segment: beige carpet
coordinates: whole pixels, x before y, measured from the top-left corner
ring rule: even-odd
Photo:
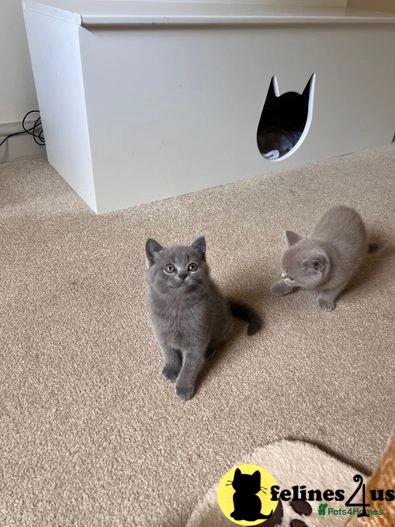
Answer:
[[[393,422],[394,393],[393,308],[395,147],[389,146],[287,172],[99,217],[91,213],[60,177],[44,161],[26,161],[0,166],[1,233],[0,298],[0,525],[10,527],[94,527],[99,526],[184,527],[195,505],[231,466],[256,448],[283,437],[312,441],[369,471],[377,463]],[[206,234],[211,271],[225,293],[251,301],[266,317],[262,333],[249,339],[239,331],[224,352],[210,365],[193,400],[184,404],[174,396],[174,388],[162,379],[159,353],[147,318],[144,249],[146,237],[153,237],[164,243],[188,242],[201,233]],[[298,293],[282,299],[270,299],[270,284],[278,277],[283,230],[289,227],[305,233],[327,207],[341,203],[357,207],[371,229],[388,242],[385,252],[369,258],[347,294],[343,296],[333,314],[320,312],[311,293]]]

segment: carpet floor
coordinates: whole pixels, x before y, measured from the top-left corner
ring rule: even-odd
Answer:
[[[395,147],[391,145],[305,167],[101,216],[94,215],[44,160],[23,161],[0,165],[0,470],[0,525],[10,527],[122,526],[155,527],[184,527],[195,505],[226,471],[246,453],[279,439],[298,439],[314,443],[366,471],[373,469],[384,447],[393,421],[394,396],[393,311]],[[204,372],[196,396],[185,404],[175,397],[174,387],[162,379],[160,354],[148,320],[144,243],[151,236],[163,244],[186,243],[205,233],[212,274],[224,293],[252,303],[265,317],[264,329],[254,337],[248,337],[239,323],[231,341]],[[272,300],[269,287],[279,276],[284,229],[307,233],[327,208],[342,203],[359,209],[370,231],[385,241],[385,250],[369,257],[332,314],[319,311],[313,293],[303,292]]]

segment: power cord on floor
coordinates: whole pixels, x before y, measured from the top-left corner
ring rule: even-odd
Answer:
[[[40,114],[39,110],[34,110],[27,112],[22,121],[22,125],[23,131],[13,133],[6,136],[0,143],[0,147],[10,138],[18,135],[27,134],[31,135],[36,143],[41,146],[45,146],[45,141],[42,127]],[[31,127],[29,129],[26,125],[26,119],[32,114],[38,114],[38,116]]]

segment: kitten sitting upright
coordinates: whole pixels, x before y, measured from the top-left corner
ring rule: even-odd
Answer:
[[[198,374],[205,360],[213,355],[214,349],[231,335],[232,327],[232,315],[247,321],[247,334],[252,335],[261,328],[261,317],[252,309],[242,304],[225,300],[210,278],[205,256],[206,244],[204,237],[199,237],[189,246],[162,247],[159,243],[151,239],[146,241],[146,254],[149,266],[147,276],[150,289],[150,302],[152,323],[162,351],[164,363],[163,376],[170,381],[176,381],[176,393],[183,400],[190,399],[193,395]]]
[[[355,210],[344,206],[339,206],[331,209],[323,216],[315,228],[310,238],[305,238],[291,231],[286,231],[286,239],[287,247],[283,255],[281,280],[272,286],[272,295],[277,296],[283,296],[298,288],[319,290],[318,303],[323,310],[330,311],[335,308],[335,301],[357,270],[368,251],[367,236],[365,228],[361,218]]]

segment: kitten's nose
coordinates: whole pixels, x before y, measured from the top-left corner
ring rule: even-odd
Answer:
[[[184,272],[179,272],[178,275],[179,278],[183,280],[187,277],[187,272],[183,271]]]
[[[288,277],[288,273],[284,271],[283,273],[282,271],[281,278],[283,278],[283,279]]]

